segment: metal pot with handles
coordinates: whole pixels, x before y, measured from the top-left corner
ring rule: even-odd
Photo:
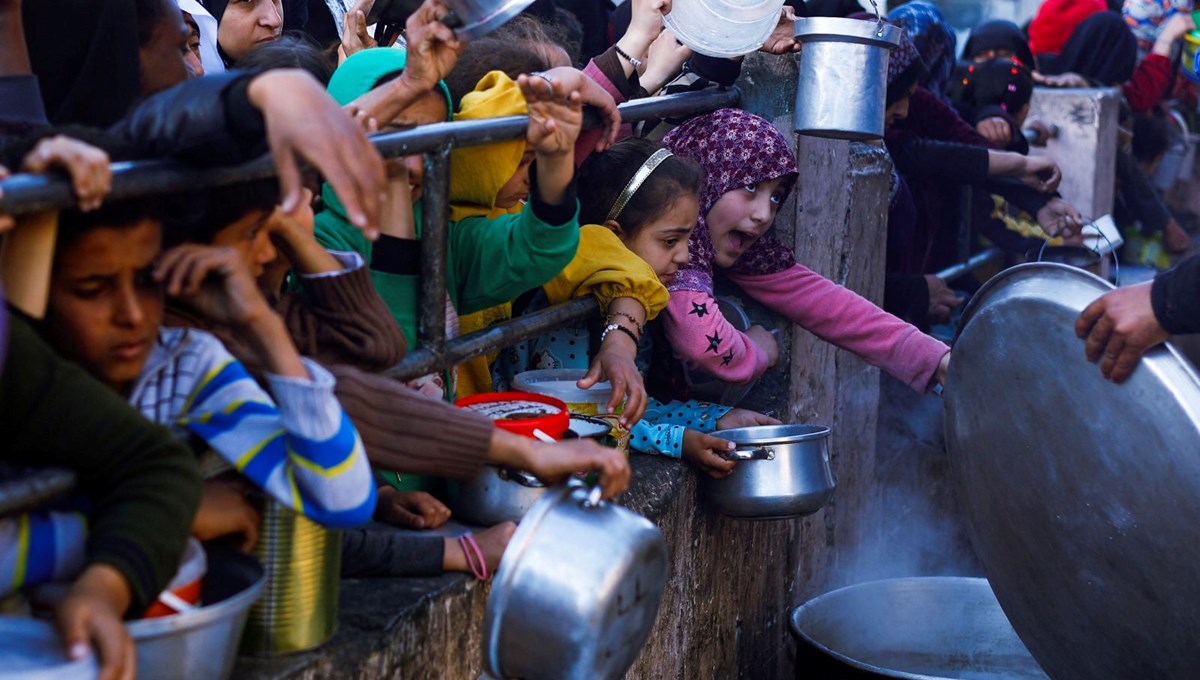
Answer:
[[[483,526],[491,526],[506,521],[518,522],[533,505],[546,491],[546,486],[530,473],[486,464],[473,479],[467,482],[451,483],[449,489],[450,508],[457,518]]]
[[[508,546],[490,592],[484,622],[484,662],[487,673],[495,678],[586,680],[622,678],[636,658],[652,628],[665,584],[668,551],[662,534],[650,521],[616,504],[599,501],[599,488],[589,488],[574,480],[568,485],[550,488],[524,517]]]
[[[716,436],[735,442],[737,447],[725,456],[738,462],[731,474],[723,479],[701,477],[701,486],[706,497],[724,515],[752,519],[769,519],[795,517],[812,513],[824,506],[832,496],[836,485],[832,472],[828,448],[830,427],[815,425],[779,425],[740,428],[714,432]]]

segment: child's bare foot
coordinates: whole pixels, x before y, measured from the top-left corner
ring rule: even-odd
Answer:
[[[489,574],[495,573],[499,566],[502,556],[516,529],[516,523],[508,521],[470,535],[481,552]],[[443,568],[447,571],[474,573],[471,566],[472,561],[477,564],[477,558],[473,553],[469,562],[462,543],[458,538],[446,538],[445,545]]]

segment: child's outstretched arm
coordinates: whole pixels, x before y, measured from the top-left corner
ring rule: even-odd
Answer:
[[[796,263],[789,269],[774,274],[760,275],[730,274],[731,280],[761,303],[830,343],[854,353],[871,364],[881,368],[919,392],[925,392],[932,388],[944,371],[944,357],[951,351],[946,345],[881,309],[861,296]]]
[[[775,363],[769,352],[749,335],[738,330],[724,318],[711,294],[690,290],[671,291],[669,304],[662,317],[666,334],[674,354],[689,366],[701,369],[728,382],[741,383],[756,379]]]
[[[375,487],[359,435],[333,395],[334,379],[323,367],[301,358],[280,318],[270,309],[235,251],[189,244],[164,253],[154,275],[165,284],[166,293],[179,298],[215,323],[229,327],[247,339],[265,370],[274,402],[214,337],[199,333],[190,355],[177,358],[178,363],[191,362],[197,379],[179,423],[200,437],[277,500],[327,526],[356,526],[369,520],[375,504]]]

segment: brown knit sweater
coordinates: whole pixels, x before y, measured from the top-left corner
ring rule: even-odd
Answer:
[[[375,290],[365,266],[338,275],[302,278],[304,293],[283,295],[275,304],[301,354],[314,357],[329,368],[337,380],[336,395],[362,437],[369,460],[378,468],[405,473],[470,479],[484,462],[493,429],[491,421],[481,416],[417,394],[399,382],[368,372],[391,366],[401,360],[406,348],[404,335]],[[227,328],[214,326],[189,310],[172,304],[167,311],[164,326],[199,328],[214,334],[252,373],[261,374],[261,368],[248,345]]]

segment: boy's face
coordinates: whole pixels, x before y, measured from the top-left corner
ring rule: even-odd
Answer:
[[[143,96],[148,96],[171,87],[187,79],[189,72],[186,57],[190,32],[178,7],[172,2],[164,9],[164,16],[154,27],[147,42],[139,48],[140,75]]]
[[[161,288],[152,278],[153,267],[161,246],[161,229],[158,222],[147,218],[130,226],[96,228],[82,235],[58,254],[52,279],[47,324],[52,343],[62,354],[78,362],[89,372],[117,392],[122,392],[140,375],[156,339],[163,318],[163,300]]]
[[[527,148],[515,173],[499,190],[495,202],[495,207],[507,210],[514,207],[519,203],[528,199],[530,192],[530,177],[529,173],[530,167],[535,157],[535,152]]]
[[[268,226],[273,214],[272,210],[252,210],[236,221],[217,232],[209,245],[234,248],[246,264],[249,271],[256,279],[263,275],[266,265],[276,260],[278,254],[271,240]]]
[[[447,107],[446,100],[439,88],[425,93],[409,105],[392,121],[379,129],[382,133],[410,129],[416,126],[447,122]],[[404,156],[403,162],[408,170],[411,196],[414,202],[420,199],[422,192],[424,164],[422,155]]]
[[[709,234],[715,252],[714,263],[721,268],[729,268],[769,229],[786,194],[788,177],[779,177],[727,191],[711,207],[706,217]]]
[[[688,239],[698,219],[698,197],[689,193],[679,196],[668,210],[640,228],[632,237],[623,237],[622,240],[627,247],[652,267],[663,285],[671,283],[680,267],[688,263]]]

